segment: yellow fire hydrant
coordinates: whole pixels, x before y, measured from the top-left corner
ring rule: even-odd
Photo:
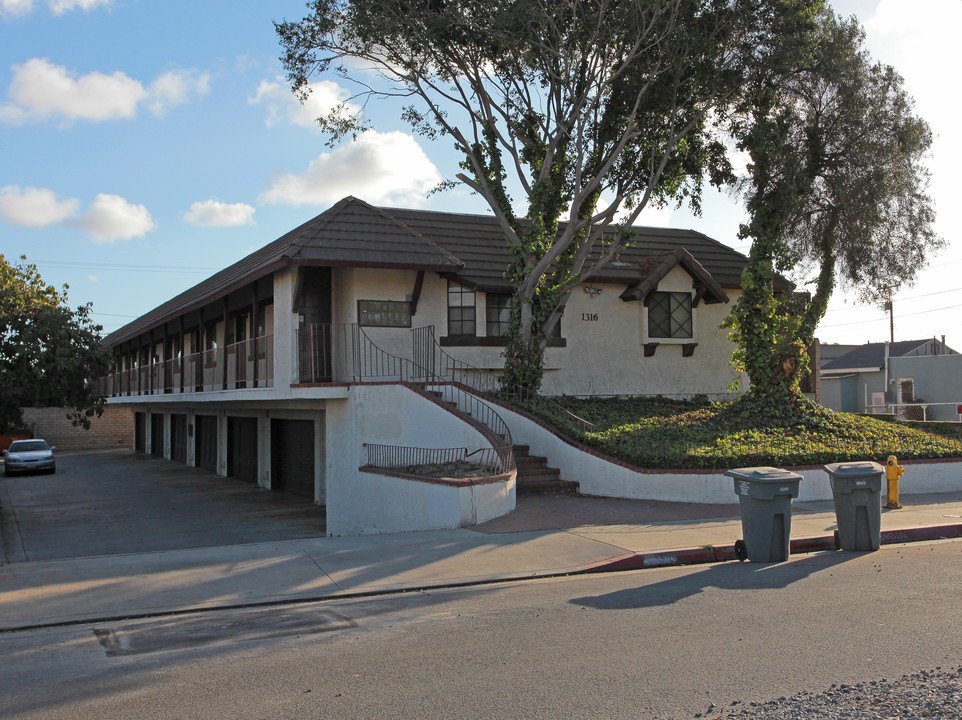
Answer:
[[[887,489],[887,497],[888,501],[885,506],[888,509],[899,509],[903,507],[899,501],[899,479],[904,473],[904,467],[898,464],[897,456],[891,455],[887,459],[886,469]]]

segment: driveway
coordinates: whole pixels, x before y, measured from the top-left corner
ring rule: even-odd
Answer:
[[[0,477],[0,562],[36,561],[243,544],[321,537],[325,536],[325,511],[307,499],[265,490],[236,479],[220,477],[208,471],[127,451],[57,455],[57,474]]]

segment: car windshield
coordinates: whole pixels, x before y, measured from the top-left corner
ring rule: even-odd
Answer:
[[[48,444],[43,440],[31,440],[29,441],[20,441],[12,443],[8,451],[12,453],[19,452],[28,452],[49,450]]]

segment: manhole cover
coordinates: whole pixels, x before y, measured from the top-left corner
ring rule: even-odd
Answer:
[[[330,611],[299,607],[274,607],[265,609],[198,615],[181,616],[110,628],[95,628],[94,633],[109,656],[129,655],[223,643],[335,631],[356,626],[355,622]]]

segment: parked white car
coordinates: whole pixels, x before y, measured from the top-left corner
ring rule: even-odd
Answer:
[[[51,473],[56,472],[56,468],[54,452],[55,448],[48,445],[44,439],[28,439],[13,441],[9,448],[3,452],[4,458],[4,473],[8,476],[15,472],[22,472],[45,471]]]

